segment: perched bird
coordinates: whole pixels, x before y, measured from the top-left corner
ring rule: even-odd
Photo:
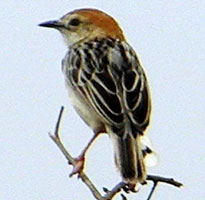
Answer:
[[[145,74],[133,48],[127,43],[121,29],[116,21],[110,16],[101,11],[94,9],[79,9],[68,13],[58,20],[41,23],[40,26],[54,28],[60,31],[69,49],[65,56],[62,63],[62,67],[65,78],[68,91],[74,107],[83,120],[93,129],[94,136],[81,154],[76,160],[76,167],[73,173],[78,173],[83,167],[84,155],[90,145],[99,133],[108,133],[114,146],[115,162],[124,182],[132,189],[138,183],[143,183],[146,179],[146,170],[144,160],[145,154],[153,151],[140,139],[143,137],[145,130],[149,123],[151,107],[150,96],[147,80]]]

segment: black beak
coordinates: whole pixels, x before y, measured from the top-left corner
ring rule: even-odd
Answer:
[[[51,28],[65,28],[65,26],[60,22],[56,20],[52,20],[54,21],[50,21],[44,22],[39,24],[39,26]]]

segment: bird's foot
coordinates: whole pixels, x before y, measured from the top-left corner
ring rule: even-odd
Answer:
[[[123,190],[127,193],[132,192],[136,193],[137,192],[135,188],[136,184],[126,184],[123,188]]]
[[[78,156],[76,159],[75,157],[75,161],[73,165],[72,163],[73,167],[73,169],[70,175],[69,176],[71,177],[76,174],[80,174],[82,171],[84,167],[84,162],[85,160],[84,155],[82,155]],[[71,164],[70,162],[69,164]]]

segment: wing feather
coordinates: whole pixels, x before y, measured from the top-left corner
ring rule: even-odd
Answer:
[[[92,47],[94,49],[84,49],[76,52],[74,56],[78,56],[80,52],[81,56],[79,56],[82,60],[74,59],[72,66],[77,66],[72,69],[73,81],[77,87],[80,86],[83,88],[83,93],[95,109],[103,118],[106,122],[112,126],[115,126],[121,124],[126,120],[131,120],[138,130],[142,130],[149,124],[150,106],[151,108],[150,102],[149,91],[145,75],[136,55],[133,49],[125,42],[113,40],[109,40],[109,44],[112,43],[109,47],[105,49],[106,41],[98,43],[98,40]],[[89,45],[88,45],[83,48],[91,47]],[[85,54],[83,57],[81,53]]]

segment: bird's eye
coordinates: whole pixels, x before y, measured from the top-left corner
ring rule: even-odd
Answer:
[[[80,24],[80,20],[76,18],[72,19],[69,23],[69,25],[74,26],[78,26]]]

